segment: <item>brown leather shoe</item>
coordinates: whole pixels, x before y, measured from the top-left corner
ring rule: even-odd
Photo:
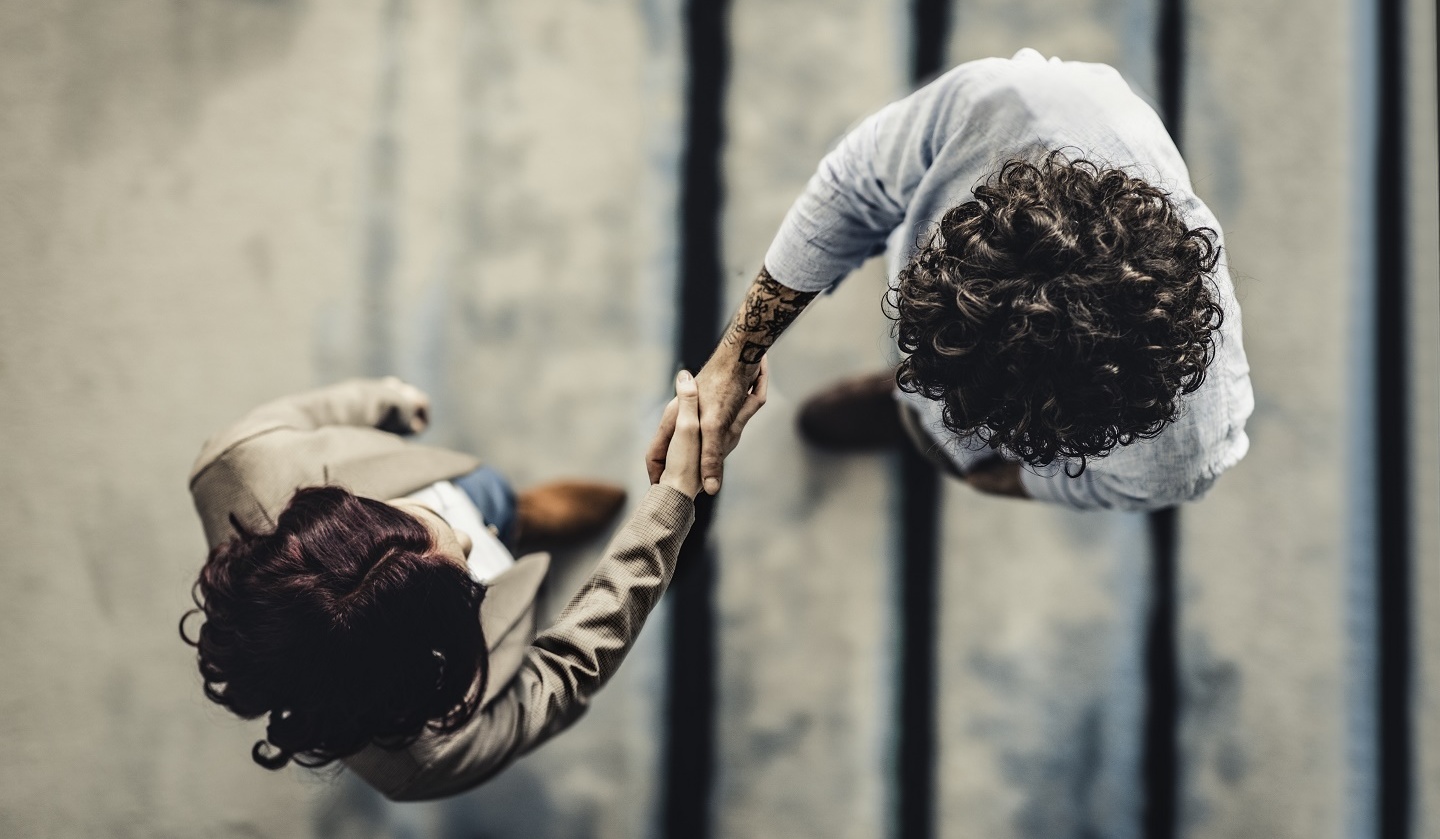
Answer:
[[[905,437],[894,395],[896,374],[891,370],[843,380],[810,397],[801,407],[797,420],[801,435],[815,446],[836,451],[862,451],[883,449],[898,445]]]
[[[626,500],[626,491],[619,486],[597,482],[566,480],[543,484],[520,492],[517,499],[516,533],[514,537],[515,553],[522,554],[538,550],[568,546],[581,542],[595,535],[611,522]]]

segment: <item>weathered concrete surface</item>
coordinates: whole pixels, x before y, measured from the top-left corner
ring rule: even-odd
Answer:
[[[640,454],[668,381],[675,176],[681,72],[673,4],[606,1],[568,10],[520,10],[496,3],[411,4],[400,0],[313,5],[211,2],[0,5],[0,255],[7,302],[0,310],[0,388],[11,401],[0,443],[0,471],[11,488],[0,516],[5,678],[0,683],[0,833],[9,836],[347,836],[488,829],[509,835],[633,836],[644,832],[653,796],[659,626],[649,630],[625,671],[580,727],[525,762],[500,786],[447,807],[383,807],[357,787],[296,771],[265,773],[248,759],[260,727],[236,722],[202,698],[192,656],[174,630],[204,550],[183,480],[202,439],[262,400],[348,374],[399,371],[435,392],[435,443],[469,446],[525,481],[578,472],[643,485]],[[583,550],[551,591],[567,595],[596,553]]]
[[[806,448],[794,430],[794,414],[804,397],[840,376],[881,369],[891,356],[888,325],[879,308],[885,284],[878,259],[844,283],[835,295],[817,300],[771,353],[771,398],[730,460],[713,533],[719,568],[718,774],[714,803],[716,836],[871,837],[884,835],[892,682],[888,576],[891,560],[889,461],[880,456],[834,457]],[[781,219],[823,156],[849,125],[904,92],[902,41],[896,34],[901,4],[822,0],[739,0],[731,8],[732,69],[727,99],[724,238],[727,314],[733,310],[756,273]]]
[[[963,61],[995,56],[1007,57],[1028,46],[1047,56],[1057,56],[1065,60],[1090,61],[1108,64],[1120,70],[1132,84],[1140,84],[1153,96],[1156,63],[1154,40],[1157,13],[1155,0],[1123,0],[1114,3],[1103,0],[1081,0],[1060,5],[1029,0],[1012,4],[994,0],[952,3],[949,54],[952,65]]]
[[[1194,183],[1225,226],[1230,265],[1244,312],[1245,340],[1255,388],[1256,410],[1247,427],[1252,446],[1246,460],[1222,479],[1204,503],[1185,509],[1181,537],[1184,796],[1181,817],[1186,837],[1333,837],[1362,834],[1366,778],[1347,767],[1347,756],[1372,748],[1349,715],[1367,713],[1362,690],[1369,675],[1362,651],[1352,667],[1348,620],[1364,633],[1366,599],[1347,590],[1358,501],[1369,491],[1355,470],[1369,458],[1357,436],[1356,373],[1365,256],[1357,249],[1360,160],[1351,121],[1364,119],[1353,90],[1351,3],[1321,2],[1301,16],[1281,7],[1224,1],[1191,6],[1184,141]]]
[[[1412,600],[1415,634],[1415,826],[1414,837],[1440,837],[1440,176],[1437,171],[1436,54],[1436,6],[1426,0],[1415,0],[1407,4],[1408,111],[1407,162],[1411,176],[1407,205],[1409,215],[1409,308],[1411,415],[1412,566],[1413,570]]]
[[[232,721],[202,698],[192,655],[175,633],[205,547],[184,485],[189,466],[204,437],[267,397],[313,385],[314,319],[344,293],[357,264],[363,136],[373,98],[376,3],[307,10],[281,4],[5,3],[0,12],[0,259],[6,302],[0,309],[0,387],[10,404],[0,441],[0,468],[8,488],[1,508],[0,633],[7,639],[1,683],[0,833],[10,836],[291,836],[319,805],[324,788],[260,770],[249,759],[258,729]]]
[[[1144,711],[1142,660],[1148,592],[1148,572],[1143,515],[1072,512],[1051,506],[982,496],[953,481],[946,481],[942,519],[939,717],[938,835],[952,837],[1138,836],[1142,795],[1139,772]],[[1149,4],[1001,2],[956,3],[949,50],[952,63],[994,55],[1008,56],[1025,46],[1069,60],[1099,61],[1115,66],[1131,80],[1148,85],[1153,67],[1149,37],[1154,21]]]
[[[356,784],[255,768],[247,753],[260,732],[207,703],[175,627],[204,548],[183,481],[202,439],[263,399],[354,373],[399,371],[435,393],[434,442],[472,448],[525,482],[577,473],[643,485],[639,456],[667,387],[673,326],[675,189],[683,76],[678,0],[612,0],[533,8],[491,0],[293,2],[0,2],[0,394],[0,475],[10,487],[0,511],[0,836],[632,836],[650,833],[657,789],[662,624],[656,621],[588,719],[484,790],[445,805],[385,806]],[[1356,684],[1347,601],[1352,451],[1351,313],[1357,176],[1349,5],[1192,4],[1186,158],[1230,237],[1260,401],[1250,458],[1184,514],[1185,836],[1346,836],[1364,780],[1347,761]],[[807,452],[791,431],[797,402],[831,375],[872,368],[889,353],[876,264],[816,305],[776,349],[772,399],[733,458],[719,513],[721,652],[717,834],[881,836],[886,813],[893,683],[888,464]],[[978,496],[951,485],[945,512],[938,829],[943,836],[1137,835],[1138,663],[1146,585],[1138,518],[1077,516]],[[754,273],[776,224],[829,143],[852,121],[902,91],[905,4],[743,2],[734,5],[725,235],[731,305]],[[1440,834],[1440,335],[1436,243],[1433,3],[1410,3],[1416,663],[1417,837]],[[1055,4],[955,3],[953,61],[1021,48],[1115,64],[1142,84],[1153,74],[1151,2]],[[591,547],[559,571],[549,607],[565,598],[596,553]]]

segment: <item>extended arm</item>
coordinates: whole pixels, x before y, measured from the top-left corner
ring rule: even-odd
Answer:
[[[512,683],[445,744],[434,760],[398,789],[385,792],[401,800],[432,798],[459,792],[484,781],[577,720],[593,697],[615,673],[672,577],[680,547],[694,520],[693,499],[700,489],[699,449],[700,445],[697,388],[687,372],[677,377],[676,428],[670,437],[664,469],[630,521],[612,541],[598,567],[554,624],[534,639],[527,658]],[[741,408],[741,426],[764,404],[766,385],[763,369],[752,393]]]
[[[535,638],[526,660],[512,682],[437,752],[433,760],[397,790],[382,790],[394,800],[421,800],[451,795],[480,784],[576,721],[588,706],[590,699],[616,671],[670,580],[681,544],[693,521],[693,501],[684,494],[664,485],[653,486],[633,517],[615,537],[595,571],[555,623]]]
[[[826,156],[786,216],[765,257],[765,264],[713,355],[699,374],[704,488],[711,495],[720,489],[723,470],[722,456],[734,446],[730,420],[755,375],[755,365],[818,292],[831,287],[869,257],[882,252],[887,238],[903,221],[913,194],[933,161],[937,147],[965,125],[967,109],[959,91],[967,76],[958,70],[864,120]],[[664,445],[650,451],[650,470],[653,480]]]

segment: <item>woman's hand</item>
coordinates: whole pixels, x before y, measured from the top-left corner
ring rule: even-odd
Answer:
[[[428,395],[418,388],[394,376],[388,376],[381,380],[382,384],[392,392],[392,402],[377,427],[395,434],[404,435],[419,433],[427,427],[430,402]]]
[[[677,408],[673,435],[670,439],[661,473],[657,482],[683,493],[693,500],[700,490],[700,444],[698,398],[698,389],[693,377],[687,370],[680,370],[675,379],[676,396],[671,405]]]

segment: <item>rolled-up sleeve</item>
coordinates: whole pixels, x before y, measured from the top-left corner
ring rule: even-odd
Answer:
[[[889,118],[888,109],[872,116],[845,137],[836,149],[826,156],[804,190],[788,212],[765,257],[766,268],[775,279],[789,287],[803,291],[825,290],[883,249],[885,238],[904,220],[906,192],[896,184],[895,174],[881,167],[877,140]]]
[[[874,113],[846,135],[823,161],[787,214],[766,255],[765,267],[776,280],[799,291],[819,291],[829,288],[870,257],[883,252],[887,237],[904,222],[912,197],[935,160],[938,149],[953,138],[966,136],[970,110],[966,83],[970,77],[986,71],[985,62],[973,62],[954,69],[913,94]]]

